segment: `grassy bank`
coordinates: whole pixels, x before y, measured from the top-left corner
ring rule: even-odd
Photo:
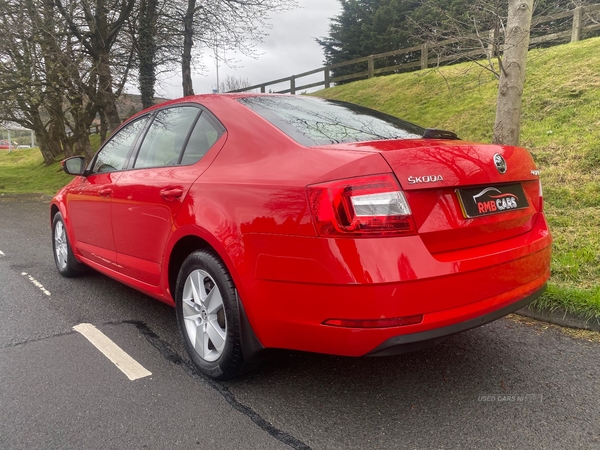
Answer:
[[[8,152],[8,150],[0,150],[0,195],[5,194],[32,193],[54,194],[63,186],[69,182],[73,177],[64,173],[58,160],[50,166],[45,165],[41,154],[38,148],[32,148],[30,149],[19,149]],[[92,135],[90,139],[93,150],[99,148],[100,143],[98,135]]]
[[[523,99],[521,145],[530,149],[542,174],[546,212],[554,238],[554,247],[551,282],[547,294],[535,304],[546,309],[563,309],[590,318],[600,318],[600,77],[600,37],[571,44],[529,52],[527,78]],[[354,102],[393,114],[423,126],[454,130],[463,139],[487,142],[491,141],[498,84],[494,76],[474,64],[466,64],[365,80],[317,92],[318,96]]]
[[[49,166],[45,165],[40,151],[36,148],[30,149],[21,149],[10,152],[3,150],[0,151],[0,194],[11,193],[38,193],[53,194],[62,186],[69,182],[73,177],[63,173],[60,163],[55,163]]]

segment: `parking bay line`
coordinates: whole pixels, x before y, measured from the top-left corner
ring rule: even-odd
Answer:
[[[88,323],[82,323],[72,328],[81,334],[122,371],[131,381],[153,375],[148,371],[93,325]]]
[[[50,296],[51,296],[51,293],[38,281],[26,272],[22,272],[21,275],[29,279],[29,281],[41,290],[45,295]]]

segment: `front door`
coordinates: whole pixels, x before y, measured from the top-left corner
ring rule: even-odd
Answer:
[[[90,171],[85,177],[81,177],[80,183],[68,191],[66,198],[69,215],[74,233],[74,245],[82,256],[96,263],[118,270],[115,245],[112,227],[112,215],[111,206],[116,181],[122,176],[127,157],[139,133],[147,121],[148,117],[142,117],[119,130],[100,150],[93,161]]]

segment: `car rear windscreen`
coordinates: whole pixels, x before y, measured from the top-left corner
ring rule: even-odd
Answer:
[[[418,126],[389,115],[364,107],[344,102],[301,96],[281,96],[271,95],[240,98],[239,101],[251,109],[302,145],[311,146],[364,141],[395,139],[412,139],[421,138],[425,130]]]

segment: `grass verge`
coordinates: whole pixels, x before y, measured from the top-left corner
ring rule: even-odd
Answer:
[[[13,193],[34,193],[53,194],[57,192],[59,188],[68,183],[73,177],[64,173],[59,161],[49,166],[45,165],[40,151],[36,148],[30,149],[21,149],[10,152],[6,151],[0,151],[0,194]]]
[[[0,150],[0,194],[16,194],[29,193],[54,194],[63,186],[67,184],[73,177],[64,173],[59,161],[47,166],[43,163],[43,158],[38,148],[19,149],[8,152],[8,150]],[[90,140],[93,149],[99,148],[100,143],[98,135],[91,135]]]

